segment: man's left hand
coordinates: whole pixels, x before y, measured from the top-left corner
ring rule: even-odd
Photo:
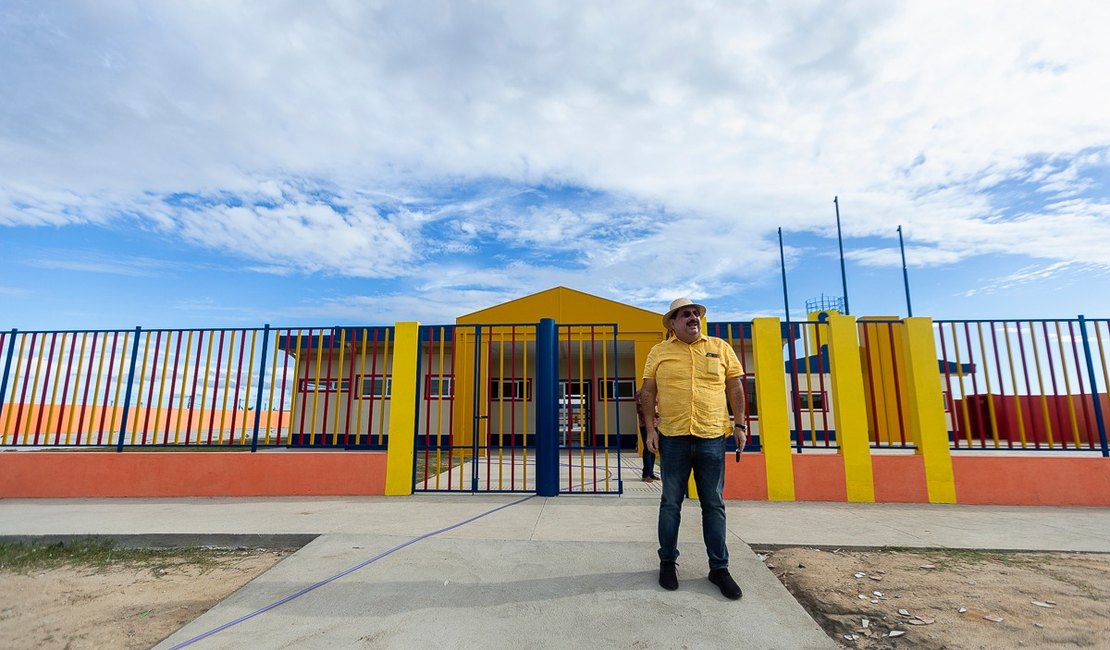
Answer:
[[[746,444],[747,436],[746,432],[734,427],[733,430],[733,436],[736,443],[736,448],[742,450]]]

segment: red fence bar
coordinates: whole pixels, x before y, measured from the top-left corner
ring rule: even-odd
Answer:
[[[378,329],[372,330],[372,341],[371,364],[368,417],[367,422],[367,434],[369,443],[373,429],[375,401],[376,392],[375,388],[377,380],[377,365],[379,350]],[[378,443],[381,444],[381,432],[379,429],[378,436]],[[383,379],[383,394],[384,392],[384,377]],[[361,391],[365,395],[367,391]],[[365,373],[363,376],[365,382]]]
[[[332,334],[328,336],[325,372],[323,381],[324,391],[324,400],[322,417],[320,427],[320,435],[319,440],[326,445],[327,440],[328,420],[330,399],[328,395],[331,390],[332,382],[336,380],[332,376],[333,355],[332,350],[334,343],[335,331],[332,329]],[[314,445],[316,440],[315,431],[315,418],[313,418],[313,432],[312,441]]]
[[[492,448],[493,444],[491,423],[493,391],[491,382],[493,363],[493,326],[485,326],[486,334],[485,352],[486,364],[486,373],[482,376],[487,379],[483,382],[486,389],[484,428],[484,437],[483,435],[486,464],[486,491],[491,490],[492,474]],[[503,387],[499,387],[499,396],[503,391]]]
[[[1024,382],[1025,394],[1030,396],[1033,394],[1029,375],[1029,367],[1026,353],[1021,321],[1015,321],[1016,332],[1016,336],[1018,343],[1018,349]],[[1029,418],[1030,428],[1030,432],[1033,440],[1034,448],[1041,449],[1042,437],[1040,434],[1040,430],[1034,426],[1033,409],[1031,401],[1026,400]]]
[[[350,427],[351,421],[353,401],[353,397],[356,391],[361,395],[361,387],[357,386],[358,380],[356,373],[355,359],[356,355],[355,352],[358,338],[357,334],[357,330],[351,329],[350,347],[351,351],[347,376],[347,385],[344,422],[343,431],[343,442],[344,446],[350,445],[351,431]],[[365,328],[363,332],[365,335]]]
[[[92,359],[97,357],[97,348],[100,336],[94,332],[92,338],[88,364],[87,365],[85,377],[78,418],[78,426],[76,436],[76,444],[80,445],[82,441],[82,436],[85,432],[86,424],[85,415],[88,404],[88,399],[91,383],[93,366]],[[100,357],[100,364],[102,367],[103,359],[102,353]],[[97,376],[99,382],[100,374],[98,369]],[[91,429],[91,421],[89,426]]]
[[[1084,382],[1082,369],[1084,364],[1080,360],[1079,346],[1077,344],[1074,329],[1074,321],[1068,321],[1068,328],[1069,338],[1071,345],[1079,392],[1079,396],[1085,423],[1089,423],[1093,421],[1090,411],[1091,407],[1086,398],[1085,386]],[[1088,448],[1094,449],[1094,440],[1092,436],[1087,435]],[[1093,391],[1095,399],[1097,397],[1097,391]],[[1076,444],[1081,447],[1081,442]]]
[[[424,390],[423,394],[424,410],[424,469],[422,479],[426,486],[429,479],[431,460],[432,439],[431,430],[431,407],[432,399],[431,395],[432,379],[431,369],[433,368],[434,342],[434,330],[431,326],[426,328],[427,336],[426,344],[427,350],[427,357],[426,374],[422,383]],[[437,461],[435,468],[435,477],[439,475],[439,465]],[[438,444],[437,446],[437,457],[438,455]]]
[[[69,346],[69,352],[64,373],[63,387],[60,401],[57,427],[55,431],[54,445],[61,445],[61,437],[65,422],[65,410],[67,403],[68,393],[74,355],[76,348],[76,333],[74,333],[73,340]],[[66,337],[63,333],[63,352],[65,347]],[[54,386],[56,392],[58,383],[56,378]],[[54,403],[53,397],[50,403]],[[59,364],[59,371],[61,368],[61,364]]]
[[[47,364],[43,379],[41,395],[39,401],[39,405],[35,426],[33,444],[37,446],[39,443],[41,427],[44,414],[46,410],[46,396],[53,359],[56,342],[57,332],[51,333],[49,351],[46,356],[47,360]],[[38,365],[36,363],[35,382],[37,384],[42,357],[40,356]]]
[[[279,399],[278,420],[277,424],[276,443],[281,445],[281,438],[285,407],[285,399],[287,388],[287,384],[288,362],[282,363],[282,370],[281,389]],[[291,349],[292,339],[292,330],[286,330],[286,350]],[[276,373],[277,356],[279,352],[280,345],[275,345],[274,356],[274,372],[272,375]],[[271,397],[270,402],[272,406],[273,401],[272,397],[273,393],[273,375],[271,378]],[[298,331],[298,343],[297,347],[299,355],[299,343],[300,335]],[[280,339],[280,332],[276,335]]]
[[[875,378],[879,370],[873,366],[878,357],[872,347],[870,330],[875,328],[874,324],[863,322],[861,326],[863,336],[864,348],[867,352],[865,370],[867,377],[868,398],[871,427],[870,440],[873,445],[878,445],[880,441],[880,424],[877,405],[878,401],[875,384]]]
[[[239,344],[238,355],[236,365],[235,386],[232,401],[232,413],[229,429],[228,444],[231,445],[235,443],[235,431],[238,418],[240,389],[242,382],[242,377],[243,361],[246,344],[246,330],[239,330]],[[226,399],[226,389],[225,391],[225,401]],[[245,442],[240,439],[240,443]]]
[[[170,397],[167,405],[166,416],[164,425],[163,444],[169,444],[169,437],[174,410],[173,407],[173,397],[176,393],[177,379],[178,375],[182,340],[184,332],[177,332],[176,339],[171,376],[170,393]]]
[[[150,378],[144,414],[143,427],[141,433],[141,444],[145,445],[146,443],[151,412],[153,405],[155,377],[157,372],[158,362],[158,354],[160,349],[161,337],[161,330],[155,333],[155,345],[151,360]],[[145,365],[146,350],[144,350],[144,361],[143,365],[140,369],[140,390],[146,371]],[[147,345],[149,345],[150,337],[150,333],[148,330],[147,335]],[[132,435],[134,440],[135,431],[133,431]],[[140,391],[140,404],[141,402],[141,389]]]

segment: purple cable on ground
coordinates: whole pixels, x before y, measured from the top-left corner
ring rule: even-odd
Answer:
[[[182,648],[234,626],[258,615],[276,608],[316,589],[373,563],[395,552],[422,540],[460,527],[501,510],[528,500],[537,495],[530,496],[508,503],[447,527],[421,535],[381,553],[359,564],[314,584],[271,604],[173,646],[171,650]]]

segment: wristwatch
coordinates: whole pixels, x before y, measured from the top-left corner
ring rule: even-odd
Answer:
[[[738,428],[742,431],[746,432],[748,428],[747,425],[740,423],[735,423],[733,428]]]

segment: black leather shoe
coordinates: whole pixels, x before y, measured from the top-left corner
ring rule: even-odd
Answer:
[[[734,581],[727,568],[710,570],[708,580],[712,583],[718,586],[722,594],[726,597],[733,600],[739,599],[742,595],[742,591],[738,584]]]
[[[661,561],[660,565],[659,584],[665,589],[673,591],[678,589],[678,583],[676,563],[673,561]]]

